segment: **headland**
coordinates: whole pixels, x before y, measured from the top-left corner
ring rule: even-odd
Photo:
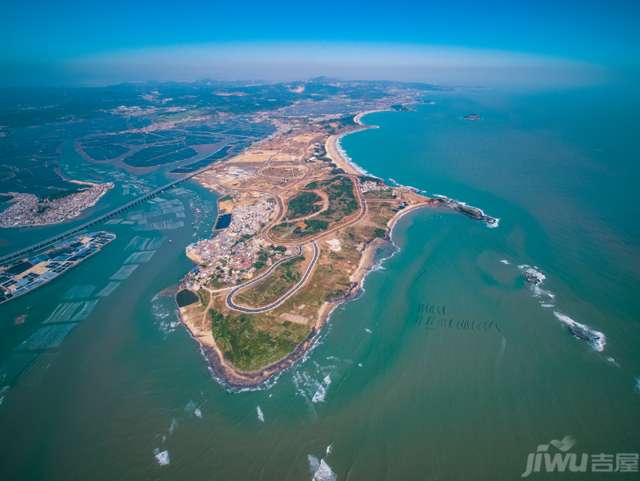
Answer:
[[[382,246],[391,242],[391,231],[402,216],[424,207],[449,207],[462,212],[455,200],[426,196],[411,187],[388,184],[381,179],[368,174],[350,160],[339,144],[343,136],[372,127],[361,123],[364,112],[349,120],[323,117],[293,121],[268,138],[253,145],[242,153],[216,165],[195,177],[198,182],[219,194],[218,213],[231,218],[224,228],[216,230],[212,237],[188,246],[187,254],[197,266],[183,279],[181,288],[195,293],[190,304],[179,306],[180,319],[200,346],[215,377],[230,389],[254,388],[268,382],[309,352],[336,306],[360,295],[364,279],[376,262],[376,252]]]

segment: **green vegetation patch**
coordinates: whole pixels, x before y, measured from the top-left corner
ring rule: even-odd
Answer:
[[[307,190],[322,190],[326,192],[329,199],[329,207],[315,217],[298,222],[285,222],[277,225],[272,229],[272,233],[279,238],[288,239],[302,239],[327,230],[333,224],[355,213],[358,208],[358,203],[354,193],[354,186],[352,181],[349,177],[343,176],[336,176],[323,181],[316,181],[309,184],[304,188]]]
[[[242,291],[233,299],[240,304],[255,307],[259,307],[267,305],[275,301],[279,298],[295,285],[301,278],[300,265],[304,259],[301,255],[285,262],[279,266],[264,280]]]
[[[310,215],[319,211],[322,207],[322,198],[317,193],[308,191],[302,191],[295,195],[295,196],[288,200],[287,205],[287,217],[290,219],[295,219],[301,217]]]
[[[211,320],[212,332],[217,344],[222,351],[224,356],[237,368],[246,371],[251,371],[259,369],[279,360],[295,349],[296,345],[303,340],[307,332],[307,327],[286,322],[282,324],[270,324],[268,329],[263,327],[255,316],[242,315],[238,316],[226,316],[213,309],[209,311]]]

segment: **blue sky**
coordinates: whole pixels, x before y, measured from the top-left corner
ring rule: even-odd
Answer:
[[[280,55],[291,46],[309,45],[307,56],[313,56],[316,45],[323,45],[339,55],[342,45],[359,46],[359,56],[365,51],[376,51],[384,44],[385,55],[394,55],[389,46],[396,45],[400,51],[439,48],[446,52],[464,50],[469,56],[473,51],[494,52],[495,58],[540,59],[554,58],[612,68],[634,66],[640,56],[637,28],[640,23],[640,2],[626,0],[568,2],[558,1],[534,1],[484,2],[480,1],[406,2],[399,0],[380,2],[326,1],[322,2],[296,1],[183,1],[140,0],[100,2],[74,1],[9,1],[2,14],[0,62],[15,82],[29,83],[35,77],[49,71],[51,78],[70,79],[75,75],[87,77],[96,59],[119,59],[133,51],[140,62],[146,51],[155,52],[189,48],[215,50],[233,45],[237,56],[250,55],[257,46],[275,45]],[[130,73],[111,62],[110,66],[125,80]],[[172,65],[164,65],[169,78]],[[172,63],[166,54],[161,61]],[[154,75],[157,70],[150,69],[147,74]]]

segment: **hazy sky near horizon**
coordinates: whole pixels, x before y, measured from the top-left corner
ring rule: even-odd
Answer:
[[[348,78],[380,78],[456,84],[567,84],[599,81],[606,71],[636,67],[640,54],[637,29],[640,18],[640,2],[612,0],[500,2],[455,1],[333,2],[241,2],[141,0],[92,3],[78,0],[12,1],[3,10],[4,21],[0,34],[1,85],[60,84],[100,84],[148,80],[245,79],[284,80],[320,75]]]

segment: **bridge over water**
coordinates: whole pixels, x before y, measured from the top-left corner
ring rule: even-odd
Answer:
[[[0,265],[13,261],[33,252],[41,250],[54,243],[81,232],[97,224],[102,223],[128,210],[141,204],[178,185],[211,168],[211,164],[207,166],[190,173],[157,188],[145,194],[84,223],[36,243],[0,257]]]

